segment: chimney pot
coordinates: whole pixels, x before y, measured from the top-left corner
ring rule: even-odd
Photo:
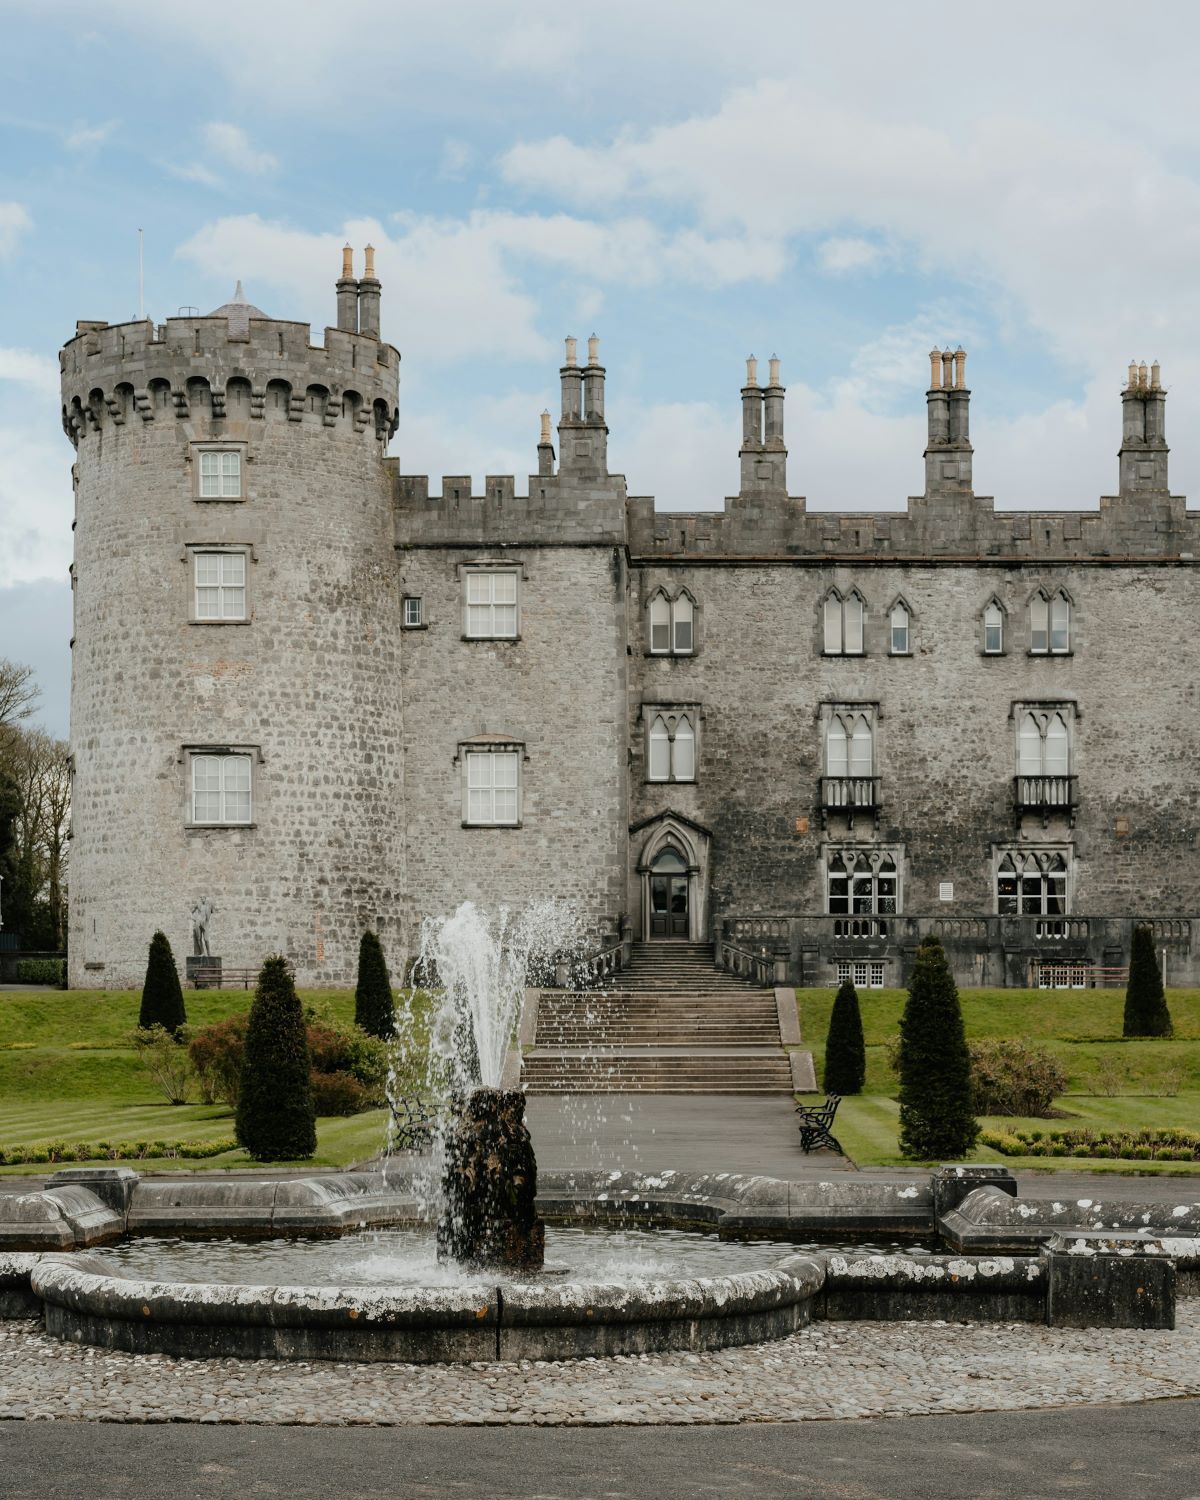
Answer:
[[[930,352],[929,356],[931,365],[930,382],[930,389],[941,389],[941,373],[942,369],[940,349],[935,346]]]
[[[540,444],[544,446],[551,443],[552,439],[551,434],[551,415],[548,410],[544,410],[541,414],[540,423]]]
[[[599,363],[599,338],[594,334],[588,338],[588,362],[589,366],[597,366]]]
[[[351,246],[347,243],[343,248],[342,255],[342,279],[352,279],[353,275],[353,251]]]
[[[746,359],[746,383],[747,387],[753,387],[757,386],[757,359],[752,355]]]
[[[1127,377],[1127,388],[1134,391],[1137,387],[1137,366],[1135,361],[1131,359],[1128,366]]]
[[[365,279],[375,279],[375,271],[374,260],[375,250],[373,246],[369,244],[365,247],[365,268],[364,275]]]
[[[573,336],[567,336],[565,340],[565,365],[569,368],[575,368],[577,363],[576,351],[577,341]]]
[[[769,361],[769,385],[777,388],[780,384],[780,358],[777,356],[772,356]]]
[[[955,389],[965,389],[965,369],[966,353],[960,344],[956,349],[954,354],[955,370]]]
[[[1159,362],[1156,359],[1151,366],[1150,375],[1150,390],[1161,390],[1161,374]]]

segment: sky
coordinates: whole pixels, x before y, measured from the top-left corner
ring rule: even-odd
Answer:
[[[817,509],[897,508],[921,486],[930,347],[967,348],[977,491],[1004,507],[1085,508],[1115,488],[1121,389],[1128,360],[1162,361],[1173,491],[1200,492],[1200,199],[1200,121],[1194,87],[1200,8],[1166,0],[1137,12],[1108,0],[960,7],[947,14],[884,0],[759,0],[753,7],[710,0],[612,0],[588,8],[461,0],[344,10],[311,0],[262,0],[245,8],[0,0],[0,654],[36,667],[45,727],[67,734],[71,449],[61,430],[56,354],[79,318],[126,321],[138,311],[137,229],[145,231],[145,309],[157,322],[189,306],[206,313],[230,297],[236,280],[269,315],[312,321],[316,340],[333,317],[341,244],[376,245],[384,336],[402,350],[401,427],[390,448],[406,473],[528,473],[535,468],[539,411],[556,410],[563,335],[598,334],[607,371],[610,467],[665,509],[716,509],[736,488],[744,357],[780,355],[788,397],[789,489]]]

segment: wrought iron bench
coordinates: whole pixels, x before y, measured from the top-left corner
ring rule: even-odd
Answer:
[[[831,1130],[842,1096],[828,1096],[821,1106],[796,1104],[796,1112],[801,1116],[799,1124],[801,1149],[807,1154],[815,1148],[828,1147],[840,1155],[844,1155],[843,1149]]]
[[[436,1113],[417,1097],[403,1095],[391,1101],[390,1106],[393,1127],[392,1144],[402,1150],[416,1150],[428,1145],[432,1141],[436,1119]]]

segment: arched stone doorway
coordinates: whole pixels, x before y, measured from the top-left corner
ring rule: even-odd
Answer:
[[[653,941],[703,941],[708,935],[708,878],[710,831],[680,815],[668,812],[635,826],[632,832],[646,831],[636,869],[637,888],[635,909],[640,912],[640,937]]]

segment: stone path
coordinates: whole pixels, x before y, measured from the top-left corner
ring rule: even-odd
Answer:
[[[74,1418],[123,1422],[182,1422],[344,1425],[573,1425],[779,1422],[1126,1403],[1200,1394],[1200,1300],[1181,1303],[1175,1332],[1046,1329],[1035,1325],[818,1323],[783,1341],[709,1354],[678,1354],[578,1361],[452,1366],[246,1362],[129,1355],[58,1343],[30,1322],[0,1323],[0,1418],[40,1420]]]

